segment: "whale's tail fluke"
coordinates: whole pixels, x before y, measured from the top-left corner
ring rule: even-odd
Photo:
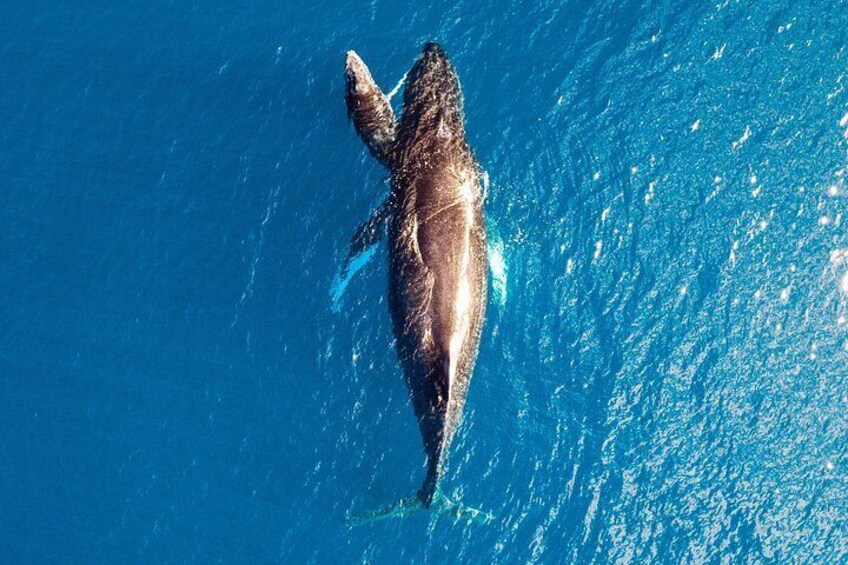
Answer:
[[[364,61],[353,51],[348,51],[346,57],[345,74],[346,90],[345,95],[349,117],[353,122],[357,132],[373,156],[383,164],[387,164],[391,147],[396,135],[397,125],[389,100],[376,83]]]
[[[433,496],[429,506],[424,505],[419,495],[403,499],[396,503],[374,511],[358,514],[349,518],[347,523],[351,527],[358,526],[382,520],[407,517],[419,513],[429,511],[437,515],[452,518],[456,521],[479,524],[487,524],[495,520],[493,515],[478,509],[470,507],[436,492]]]

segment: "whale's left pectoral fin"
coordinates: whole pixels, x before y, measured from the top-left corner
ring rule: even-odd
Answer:
[[[385,233],[387,221],[391,213],[392,207],[391,200],[387,199],[368,219],[359,226],[351,239],[348,253],[343,262],[340,270],[335,276],[331,290],[333,305],[333,310],[337,312],[340,306],[340,300],[348,284],[352,278],[374,255],[376,251],[376,244],[381,240]]]
[[[349,253],[346,261],[346,265],[356,256],[364,252],[380,241],[385,234],[386,223],[391,212],[391,203],[388,198],[375,210],[369,218],[358,227],[354,235],[351,239]]]
[[[348,114],[354,125],[358,134],[374,157],[384,164],[388,164],[390,150],[395,138],[397,127],[396,120],[388,98],[375,82],[368,68],[359,56],[353,51],[348,51],[346,58],[345,76],[346,88],[345,96],[348,110]]]

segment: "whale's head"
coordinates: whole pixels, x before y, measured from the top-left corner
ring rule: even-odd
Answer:
[[[417,138],[423,135],[444,140],[453,138],[458,141],[464,139],[463,110],[462,95],[457,75],[444,50],[437,43],[429,42],[424,47],[418,59],[408,74],[404,97],[404,106],[401,127],[405,133]]]

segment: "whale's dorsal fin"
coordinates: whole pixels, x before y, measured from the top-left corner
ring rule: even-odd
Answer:
[[[397,124],[389,100],[376,83],[364,62],[354,51],[347,51],[345,75],[346,83],[346,100],[349,117],[353,122],[358,134],[364,142],[373,156],[387,166],[391,146],[394,141],[397,129]]]

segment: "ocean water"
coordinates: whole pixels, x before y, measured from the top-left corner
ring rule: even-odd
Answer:
[[[430,2],[259,0],[246,3],[55,1],[2,3],[0,28],[0,563],[847,563],[848,333],[848,4],[841,2],[434,1]],[[490,179],[487,212],[502,238],[507,277],[505,302],[491,301],[477,366],[443,492],[495,515],[490,525],[470,524],[427,513],[348,528],[347,518],[415,493],[423,477],[423,450],[393,346],[386,296],[385,245],[352,279],[334,312],[331,287],[351,233],[387,193],[386,174],[369,155],[346,119],[342,76],[345,50],[356,49],[386,92],[393,88],[431,38],[443,43],[463,81],[468,138]]]

